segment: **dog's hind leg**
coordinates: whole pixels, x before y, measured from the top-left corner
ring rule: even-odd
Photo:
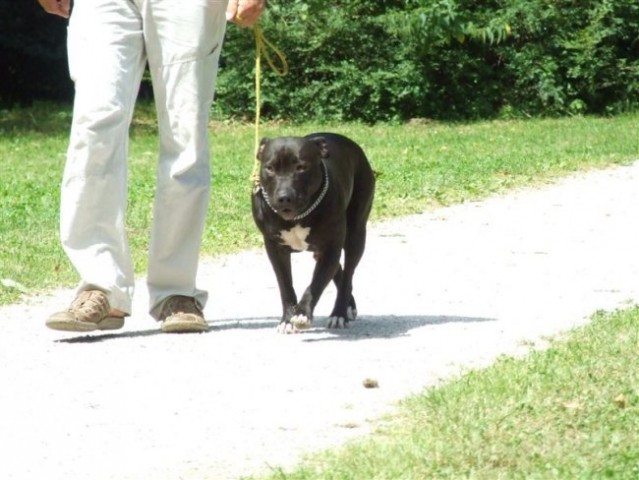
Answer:
[[[344,267],[338,280],[337,285],[337,294],[333,310],[328,321],[328,328],[345,328],[349,322],[355,319],[357,314],[354,298],[352,294],[354,272],[362,257],[365,248],[366,232],[366,226],[364,222],[358,230],[349,230],[344,247]],[[339,277],[336,273],[335,278]]]
[[[367,223],[372,206],[374,187],[374,177],[368,182],[362,182],[355,185],[356,194],[353,198],[347,212],[347,232],[344,245],[344,267],[339,269],[334,278],[337,288],[337,295],[333,310],[328,321],[328,328],[345,328],[348,323],[356,318],[357,312],[355,300],[352,294],[354,273],[364,253],[366,241]]]
[[[356,320],[355,319],[357,316],[357,310],[356,303],[354,297],[351,292],[350,298],[348,299],[347,310],[347,317],[348,321]],[[338,292],[341,287],[341,285],[343,274],[343,270],[340,264],[333,280],[334,284]]]

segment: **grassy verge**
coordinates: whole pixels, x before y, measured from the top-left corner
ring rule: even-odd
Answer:
[[[325,130],[341,132],[361,143],[380,175],[372,219],[418,212],[435,205],[467,201],[518,186],[538,183],[578,170],[628,162],[639,156],[639,137],[635,134],[639,114],[610,118],[573,118],[569,119],[483,122],[466,125],[432,123],[401,125],[264,125],[260,131],[265,137]],[[45,104],[29,109],[0,112],[0,246],[0,279],[11,279],[32,293],[76,282],[76,276],[59,246],[58,231],[59,186],[62,173],[71,114],[67,107]],[[250,189],[249,178],[253,163],[253,125],[212,124],[213,194],[203,245],[204,255],[225,253],[259,245],[260,239],[250,215],[249,199]],[[154,186],[157,140],[155,119],[151,105],[140,105],[131,134],[130,159],[130,201],[128,211],[128,225],[136,269],[140,273],[145,270]],[[0,304],[18,301],[20,289],[0,283]]]
[[[639,349],[639,307],[610,314],[598,313],[590,324],[571,333],[567,339],[553,341],[547,350],[536,352],[524,359],[503,358],[488,370],[474,371],[444,386],[405,400],[398,413],[386,426],[371,437],[336,451],[323,452],[311,458],[296,470],[287,474],[281,471],[269,476],[269,480],[422,479],[629,479],[639,478],[639,370],[636,366]]]

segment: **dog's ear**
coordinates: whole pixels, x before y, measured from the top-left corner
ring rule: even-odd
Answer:
[[[258,160],[262,160],[263,153],[265,148],[270,141],[270,139],[266,137],[265,137],[261,139],[256,156]]]
[[[312,138],[312,141],[316,144],[320,151],[321,157],[323,159],[328,158],[329,154],[327,145],[326,141],[324,137],[318,136],[320,137],[316,137]]]

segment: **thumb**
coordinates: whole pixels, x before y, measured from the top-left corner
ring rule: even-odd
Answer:
[[[229,21],[233,20],[236,16],[238,9],[239,0],[229,0],[226,11],[226,20]]]

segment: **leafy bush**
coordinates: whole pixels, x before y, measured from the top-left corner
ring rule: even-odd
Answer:
[[[341,121],[402,121],[413,118],[474,119],[501,116],[557,115],[590,113],[608,114],[637,109],[639,98],[639,4],[634,0],[488,0],[480,3],[474,0],[358,0],[326,2],[318,0],[272,0],[260,23],[267,37],[286,54],[291,72],[284,78],[277,77],[263,63],[263,117],[274,119]],[[44,14],[35,2],[25,5],[2,0],[9,12],[0,31],[0,64],[8,78],[0,85],[0,104],[27,102],[34,98],[70,98],[71,87],[66,66],[63,21]],[[222,118],[252,118],[255,104],[254,79],[255,46],[252,31],[229,26],[221,61],[215,113]]]
[[[469,119],[508,115],[550,115],[592,113],[613,113],[636,109],[639,98],[639,45],[637,29],[639,22],[639,4],[632,0],[549,1],[543,0],[497,0],[482,2],[471,0],[406,0],[333,2],[328,9],[323,1],[274,2],[262,22],[269,37],[287,53],[291,67],[289,77],[281,79],[264,74],[264,115],[276,118],[382,121],[418,117],[446,119]],[[229,59],[246,58],[253,48],[249,34],[230,28],[224,68],[220,77],[219,109],[229,115],[245,115],[252,102],[252,64],[243,63],[241,75]]]
[[[264,95],[263,112],[266,116],[297,119],[328,118],[338,121],[355,119],[370,120],[387,120],[401,117],[403,110],[413,108],[414,98],[422,97],[420,65],[398,37],[388,35],[382,20],[384,12],[391,6],[399,7],[405,3],[400,0],[376,2],[363,1],[333,2],[328,9],[325,2],[292,0],[285,2],[272,2],[262,22],[266,36],[286,54],[290,70],[286,77],[280,78],[265,70],[262,83]],[[228,31],[217,93],[219,106],[223,113],[242,116],[252,111],[254,47],[252,33],[231,27]]]
[[[7,0],[0,0],[0,5],[3,13],[0,19],[0,70],[2,77],[0,84],[0,106],[10,106],[15,104],[28,105],[35,99],[69,100],[73,92],[72,83],[69,78],[66,56],[66,25],[63,20],[45,13],[36,1],[18,2]]]
[[[639,97],[639,45],[638,40],[639,4],[632,0],[563,1],[549,2],[541,0],[527,1],[520,0],[499,11],[500,21],[512,26],[512,37],[495,49],[503,59],[507,76],[512,79],[513,88],[507,97],[507,104],[518,110],[532,114],[547,113],[613,113],[636,108]]]

